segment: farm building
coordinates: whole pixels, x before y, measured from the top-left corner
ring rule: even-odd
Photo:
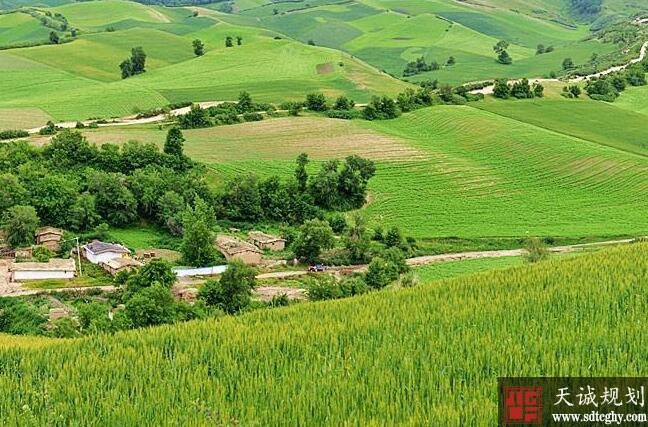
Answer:
[[[51,259],[47,262],[37,262],[11,263],[8,268],[11,283],[28,280],[61,279],[72,279],[76,271],[76,266],[73,259]]]
[[[216,238],[217,247],[227,260],[235,259],[240,260],[246,264],[253,265],[260,264],[262,257],[262,253],[257,247],[249,243],[230,236],[220,235]]]
[[[110,274],[114,276],[123,271],[129,271],[140,267],[144,264],[136,260],[129,258],[116,258],[100,263],[100,266]]]
[[[130,251],[122,245],[102,242],[97,240],[95,240],[83,246],[82,251],[84,257],[93,264],[97,264],[118,258],[124,258],[129,257]]]
[[[269,235],[261,232],[255,231],[249,232],[249,241],[257,247],[262,250],[283,251],[285,247],[286,240],[280,237]]]
[[[57,228],[51,227],[42,227],[37,230],[35,234],[36,240],[36,244],[43,246],[55,252],[60,249],[60,242],[62,238],[63,234],[63,230]]]

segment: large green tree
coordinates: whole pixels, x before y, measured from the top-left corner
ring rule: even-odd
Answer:
[[[295,241],[294,245],[295,255],[302,261],[311,263],[318,261],[322,250],[333,248],[335,241],[333,231],[328,223],[325,221],[314,219],[305,222],[300,228],[298,236]]]
[[[193,266],[206,266],[214,262],[216,258],[216,251],[214,247],[214,238],[211,227],[213,220],[213,215],[207,205],[202,199],[198,198],[195,203],[194,209],[188,206],[183,217],[183,240],[181,249],[183,256],[183,262]]]
[[[250,306],[252,292],[256,285],[256,273],[255,269],[239,261],[233,261],[228,264],[227,270],[223,273],[218,281],[211,280],[205,283],[200,291],[199,296],[202,299],[210,306],[214,306],[229,314],[237,313],[245,309]]]
[[[38,216],[34,207],[26,205],[16,205],[6,210],[2,216],[2,229],[10,246],[15,247],[27,246],[33,244],[35,232],[40,222]]]

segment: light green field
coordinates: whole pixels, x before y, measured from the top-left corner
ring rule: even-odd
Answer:
[[[499,258],[488,258],[460,261],[455,261],[418,267],[413,270],[420,283],[428,283],[432,281],[452,278],[484,271],[488,271],[502,269],[522,265],[525,261],[520,257],[503,257]]]
[[[0,406],[5,426],[25,426],[25,411],[35,425],[53,425],[57,419],[84,425],[171,425],[202,425],[343,426],[350,418],[362,426],[491,426],[497,423],[497,376],[644,376],[648,371],[648,362],[643,351],[647,336],[644,323],[648,302],[642,295],[648,282],[645,264],[648,248],[644,243],[594,254],[439,281],[404,290],[378,292],[355,298],[259,311],[243,315],[62,342],[34,339],[17,340],[16,347],[0,350],[5,369],[0,378]]]
[[[21,129],[37,127],[42,125],[52,118],[41,110],[37,108],[24,108],[22,109],[0,109],[0,129]]]
[[[126,20],[133,20],[148,23],[169,23],[170,19],[164,12],[164,8],[160,8],[152,7],[134,2],[115,0],[103,0],[78,3],[72,3],[53,9],[65,16],[69,21],[82,30],[100,30],[110,25]]]
[[[587,25],[576,25],[559,2],[537,3],[516,2],[516,8],[505,2],[491,1],[477,5],[441,0],[424,1],[360,0],[342,4],[331,5],[309,2],[310,7],[296,6],[291,3],[268,4],[242,10],[240,16],[223,15],[221,19],[250,25],[266,27],[289,35],[303,42],[311,40],[318,44],[344,50],[390,73],[400,76],[408,62],[421,56],[444,65],[448,57],[454,56],[457,61],[455,66],[415,76],[411,80],[434,79],[451,84],[502,77],[546,76],[552,71],[560,72],[563,58],[570,57],[579,65],[588,61],[593,53],[604,54],[619,48],[613,45],[584,40],[590,35]],[[511,43],[509,50],[514,62],[512,66],[496,64],[492,48],[499,40],[506,40]],[[537,44],[555,47],[555,52],[543,55],[535,55]],[[280,11],[278,15],[273,14],[274,9]]]
[[[137,28],[83,35],[76,41],[61,45],[50,45],[0,52],[0,68],[3,78],[0,82],[0,109],[20,109],[37,107],[56,120],[76,120],[94,117],[113,117],[131,114],[137,109],[144,110],[174,102],[210,100],[233,100],[244,90],[253,94],[256,100],[278,102],[303,99],[308,92],[320,90],[331,96],[347,93],[359,102],[367,101],[373,93],[395,94],[403,89],[406,85],[341,52],[330,49],[309,46],[286,39],[274,40],[274,34],[262,29],[237,26],[203,17],[213,25],[207,29],[200,23],[192,33],[179,35],[165,30],[169,24],[160,24],[160,28]],[[131,47],[140,45],[147,53],[147,73],[121,81],[118,64],[130,54]],[[191,42],[195,37],[205,41],[207,54],[197,59],[193,56]],[[223,43],[226,36],[243,36],[243,45],[227,49]],[[94,8],[103,7],[104,19],[109,19],[110,11],[120,2],[92,3]],[[172,11],[179,20],[191,12],[186,9]],[[64,6],[74,11],[84,7],[84,3]],[[321,73],[322,64],[330,64],[328,74]],[[133,3],[138,10],[144,6]]]
[[[504,108],[511,117],[470,107],[437,106],[407,114],[396,120],[380,122],[342,121],[311,117],[273,119],[255,123],[187,131],[185,149],[190,156],[207,164],[222,181],[240,173],[290,175],[294,166],[294,159],[301,151],[306,152],[316,161],[356,154],[372,158],[377,163],[377,173],[370,183],[370,203],[365,209],[373,223],[401,227],[406,234],[421,238],[457,236],[462,237],[517,237],[531,235],[566,237],[637,235],[648,232],[647,202],[643,194],[648,187],[648,164],[644,152],[641,131],[645,116],[591,101],[547,100],[476,104],[480,108]],[[113,142],[122,143],[130,139],[161,143],[164,133],[151,127],[128,132],[124,129],[102,129],[85,133],[95,143]],[[576,117],[592,115],[592,121],[573,121],[569,127],[563,122],[571,116],[559,114],[572,108]]]
[[[11,13],[7,14],[0,14],[0,47],[5,46],[11,46],[16,44],[32,42],[39,42],[48,40],[49,33],[51,30],[45,27],[36,19],[25,13]]]

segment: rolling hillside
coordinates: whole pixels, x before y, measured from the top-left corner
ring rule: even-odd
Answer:
[[[306,45],[277,35],[271,31],[225,23],[213,16],[193,16],[190,9],[165,9],[129,2],[107,1],[72,4],[54,9],[67,17],[72,25],[79,25],[82,36],[69,43],[0,51],[0,71],[4,77],[0,85],[0,117],[38,107],[46,115],[58,120],[72,120],[129,115],[137,109],[148,109],[179,101],[224,100],[235,99],[242,90],[253,92],[259,100],[279,102],[292,99],[302,99],[308,91],[323,90],[331,96],[347,93],[360,102],[368,100],[372,93],[380,92],[393,95],[407,86],[340,51]],[[147,54],[147,73],[121,81],[118,66],[134,46],[142,46]],[[196,37],[204,41],[207,52],[203,57],[195,58],[190,44]],[[224,47],[226,36],[241,36],[244,44],[231,48]],[[115,31],[103,31],[111,26]]]
[[[643,322],[647,304],[642,296],[648,283],[645,261],[648,249],[644,243],[560,261],[556,260],[421,285],[413,289],[379,292],[342,301],[308,304],[225,318],[71,341],[44,341],[39,349],[24,341],[9,349],[0,343],[0,385],[3,391],[0,406],[6,426],[53,425],[58,420],[74,420],[80,424],[139,425],[350,425],[349,420],[365,426],[392,425],[492,426],[497,415],[497,376],[571,375],[588,376],[623,375],[642,376],[648,368],[642,349],[646,334]]]

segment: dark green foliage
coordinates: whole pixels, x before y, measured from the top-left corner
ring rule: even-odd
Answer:
[[[0,332],[11,334],[34,335],[39,335],[44,333],[44,326],[47,319],[33,304],[29,304],[19,298],[0,298]]]
[[[256,286],[256,273],[255,269],[239,261],[229,262],[227,269],[218,281],[210,280],[204,284],[199,293],[199,298],[203,300],[208,306],[212,306],[217,308],[228,314],[233,314],[238,313],[246,309],[250,306],[252,292]]]
[[[265,118],[262,114],[255,112],[251,112],[247,113],[244,113],[242,117],[243,117],[243,120],[247,122],[261,121]]]
[[[237,36],[236,39],[238,47],[239,46],[243,45],[242,44],[242,40],[243,40],[241,36]]]
[[[156,283],[149,287],[142,289],[131,297],[126,303],[126,314],[133,328],[169,323],[174,323],[176,316],[176,302],[168,288]]]
[[[536,50],[536,54],[542,54],[546,53],[546,49],[544,45],[542,44],[538,44]]]
[[[335,234],[340,234],[344,232],[348,229],[348,225],[345,217],[341,214],[335,214],[329,218],[328,222]]]
[[[446,62],[446,66],[452,66],[456,64],[456,60],[454,56],[450,56]]]
[[[215,218],[212,209],[201,199],[197,197],[194,207],[187,207],[183,217],[183,225],[184,229],[183,240],[181,249],[183,256],[183,262],[196,267],[212,265],[216,258],[216,251],[214,247],[214,238],[212,233],[212,229]]]
[[[625,88],[625,83],[621,78],[608,77],[588,81],[585,87],[585,90],[590,98],[597,100],[600,100],[608,102],[613,102],[619,96],[619,87]]]
[[[524,78],[516,82],[515,81],[511,87],[510,95],[515,98],[520,99],[529,99],[534,97],[534,93],[529,83],[528,79]]]
[[[126,59],[121,62],[119,66],[121,71],[121,75],[122,79],[124,79],[136,75],[141,74],[145,72],[145,67],[146,55],[142,47],[136,47],[131,49],[131,57]]]
[[[603,0],[569,0],[570,9],[573,14],[578,17],[587,19],[591,19],[600,13],[602,9]]]
[[[509,98],[511,93],[511,89],[506,79],[496,79],[494,84],[493,95],[498,98],[505,99]]]
[[[335,102],[333,106],[333,110],[344,111],[353,109],[356,103],[345,96],[343,95],[339,97],[338,97]]]
[[[544,87],[542,84],[538,83],[534,83],[532,87],[534,96],[540,98],[544,96]]]
[[[134,293],[144,288],[147,288],[157,284],[167,289],[171,289],[177,279],[177,275],[173,272],[170,262],[157,258],[150,261],[142,267],[134,274],[130,276],[127,282],[128,291]]]
[[[42,135],[54,135],[59,130],[56,126],[52,121],[48,121],[45,126],[39,130],[39,134]]]
[[[305,106],[308,110],[322,112],[328,110],[327,100],[324,94],[320,93],[311,93],[306,96]]]
[[[51,44],[58,44],[60,40],[58,35],[55,31],[51,31],[49,35],[49,40]]]
[[[645,74],[644,68],[640,65],[634,65],[627,68],[625,72],[625,78],[628,83],[632,86],[642,86],[647,84]]]
[[[196,104],[191,107],[190,111],[185,114],[178,117],[178,122],[179,126],[183,129],[190,129],[210,127],[212,123],[209,118],[208,112],[197,104]]]
[[[564,97],[569,98],[578,98],[581,94],[582,93],[581,89],[578,85],[574,84],[574,85],[565,86],[563,87],[561,95]]]
[[[4,131],[0,131],[0,140],[4,140],[29,137],[29,133],[27,131],[21,130],[2,130]]]
[[[196,56],[200,56],[204,55],[205,51],[204,49],[205,49],[204,43],[200,40],[199,39],[195,39],[192,43],[193,51]]]
[[[368,267],[365,277],[365,281],[370,288],[379,289],[383,288],[396,279],[393,274],[394,268],[388,261],[381,257],[374,257]]]
[[[227,36],[225,40],[225,46],[228,47],[233,47],[233,38],[231,36]]]
[[[575,65],[572,59],[573,58],[565,58],[562,63],[562,66],[563,70],[567,70],[571,69],[575,67]]]
[[[7,243],[12,247],[31,246],[34,241],[34,234],[39,224],[39,219],[35,209],[31,206],[16,205],[7,209],[2,216],[1,221],[2,229],[6,236]]]
[[[335,119],[352,120],[360,117],[361,113],[356,110],[337,110],[333,109],[326,112],[326,116],[329,118]]]
[[[296,257],[305,262],[312,263],[318,261],[322,250],[333,248],[335,241],[333,231],[327,222],[315,219],[307,221],[300,227],[299,234],[294,243],[294,250]]]
[[[237,112],[242,113],[246,113],[251,112],[255,110],[253,102],[251,97],[249,93],[244,91],[240,93],[236,107]]]
[[[356,275],[350,276],[338,282],[333,276],[322,276],[309,278],[306,287],[309,300],[314,301],[319,301],[344,298],[363,294],[368,292],[369,288],[363,279],[361,275]]]
[[[428,64],[424,57],[420,57],[413,61],[408,63],[403,73],[403,77],[409,77],[418,74],[431,71],[437,70],[441,67],[439,65],[435,60]]]
[[[410,87],[403,92],[398,94],[396,102],[400,110],[404,112],[413,111],[417,109],[433,105],[434,101],[432,94],[432,87],[423,87],[416,91]],[[433,85],[436,89],[437,84]]]
[[[352,222],[347,234],[344,237],[344,244],[349,256],[349,261],[354,264],[359,264],[367,262],[369,258],[370,239],[366,227],[366,219],[359,214],[354,214]]]
[[[167,154],[179,158],[183,158],[183,144],[185,139],[180,129],[176,127],[172,127],[167,133],[163,151]]]
[[[401,111],[395,101],[388,97],[373,97],[370,103],[365,108],[363,111],[363,117],[367,120],[383,120],[392,119],[401,116]]]
[[[296,162],[295,177],[299,191],[302,193],[306,191],[308,179],[308,174],[306,168],[309,162],[308,155],[305,153],[301,153],[297,158]]]
[[[493,49],[497,55],[497,61],[501,64],[508,65],[512,64],[512,59],[508,53],[507,50],[509,46],[509,43],[501,39],[493,48]]]
[[[386,234],[384,238],[384,242],[387,247],[400,247],[403,243],[403,237],[399,228],[394,226],[389,229]]]

